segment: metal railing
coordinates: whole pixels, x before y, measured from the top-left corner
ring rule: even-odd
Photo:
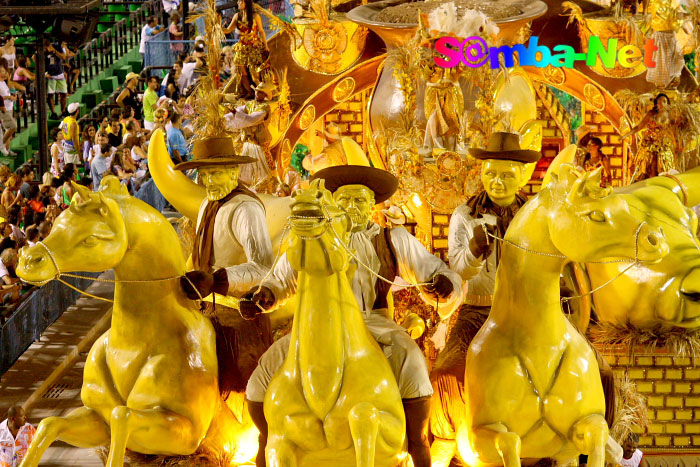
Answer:
[[[101,21],[100,24],[106,24],[112,26],[106,31],[98,34],[78,50],[74,58],[75,63],[80,72],[75,85],[76,89],[83,86],[97,77],[106,69],[113,65],[117,60],[139,44],[141,36],[141,29],[149,15],[159,15],[163,3],[159,0],[145,0],[128,2],[116,1],[110,2],[105,0],[104,5],[128,5],[141,4],[140,8],[135,11],[124,11],[107,12],[103,13],[127,16],[118,21]],[[28,93],[24,96],[25,104],[17,113],[18,131],[22,131],[36,122],[37,110],[35,83],[32,83]]]

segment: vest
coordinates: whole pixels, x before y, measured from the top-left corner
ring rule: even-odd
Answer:
[[[398,274],[398,266],[396,257],[390,234],[391,229],[383,227],[382,226],[380,232],[372,239],[372,243],[380,261],[379,275],[384,278],[392,281]],[[377,278],[375,285],[376,298],[372,309],[388,308],[387,296],[392,285],[378,278]]]

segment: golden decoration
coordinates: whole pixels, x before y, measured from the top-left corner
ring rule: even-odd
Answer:
[[[584,84],[583,92],[587,102],[594,110],[598,111],[602,111],[605,107],[605,99],[602,93],[599,88],[595,85],[590,83]]]
[[[283,161],[282,172],[284,172],[284,168],[288,166],[291,159],[292,150],[290,141],[286,137],[282,142],[280,152],[281,160]]]
[[[550,84],[555,85],[560,85],[564,83],[566,78],[565,73],[561,68],[555,67],[551,65],[548,65],[543,72],[545,78]]]
[[[305,130],[309,128],[315,119],[316,113],[315,107],[312,103],[303,110],[299,118],[298,125],[301,130]]]
[[[341,102],[351,96],[355,88],[355,82],[354,78],[350,77],[346,77],[337,83],[332,93],[332,96],[335,102]]]

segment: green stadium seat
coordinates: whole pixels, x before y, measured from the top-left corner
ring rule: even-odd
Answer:
[[[143,65],[142,61],[138,60],[132,60],[128,61],[128,66],[130,66],[132,71],[138,74],[140,74],[143,69]]]
[[[99,84],[100,84],[100,88],[105,95],[110,95],[119,88],[119,80],[117,76],[111,76],[107,78],[100,79]]]
[[[132,71],[131,67],[127,66],[122,66],[124,67],[117,68],[113,70],[114,75],[118,78],[118,83],[121,85],[125,80],[128,73],[132,72]]]
[[[85,105],[87,109],[92,109],[96,107],[102,100],[103,96],[101,91],[88,91],[82,94],[81,103]]]
[[[126,11],[126,6],[122,4],[108,4],[107,7],[107,11],[110,12],[122,12]]]

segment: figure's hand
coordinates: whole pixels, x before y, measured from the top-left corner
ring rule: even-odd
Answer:
[[[447,277],[441,274],[434,275],[430,284],[423,287],[423,292],[427,295],[436,300],[442,299],[446,299],[453,292],[454,288],[452,283]]]
[[[495,235],[496,231],[496,227],[489,224],[483,224],[483,226],[478,226],[474,228],[473,237],[470,239],[469,246],[471,253],[477,258],[481,258],[485,259],[489,257],[493,250],[495,239],[491,238],[490,235]]]
[[[187,297],[193,300],[198,300],[207,296],[213,292],[225,296],[228,292],[228,278],[225,269],[219,269],[213,274],[203,271],[196,270],[187,272],[180,280],[181,286]]]
[[[275,304],[275,298],[273,293],[269,288],[262,286],[259,291],[256,292],[257,289],[249,291],[239,302],[239,310],[242,317],[247,320],[253,320],[259,314],[266,310],[270,309]]]

